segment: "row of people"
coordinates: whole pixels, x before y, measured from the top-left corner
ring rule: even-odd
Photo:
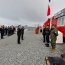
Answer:
[[[51,30],[47,24],[46,28],[44,25],[43,31],[42,35],[43,33],[43,42],[47,44],[45,45],[49,45],[49,42],[51,42],[52,49],[54,49],[56,46],[56,42],[58,34],[58,32],[56,28],[56,25],[53,24],[51,27]]]
[[[13,35],[15,31],[15,27],[13,26],[7,26],[9,27],[2,25],[0,28],[1,39],[3,39],[3,36],[8,35],[8,36]]]

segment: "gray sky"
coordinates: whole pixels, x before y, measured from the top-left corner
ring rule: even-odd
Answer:
[[[33,24],[34,25],[35,24],[41,23],[44,22],[45,20],[47,20],[48,17],[47,17],[47,7],[48,7],[48,3],[49,3],[48,0],[0,0],[0,17],[2,17],[0,18],[2,22],[2,19],[4,19],[5,20],[4,18],[6,18],[6,21],[5,22],[9,24],[11,22],[11,25],[12,23],[14,24],[19,24],[19,23],[26,24],[28,23],[30,25],[31,24],[32,25]],[[54,14],[57,13],[58,11],[62,9],[65,8],[65,0],[51,0],[50,6],[51,6],[51,16],[53,16]],[[12,20],[11,21],[8,20],[9,22],[6,22],[7,21],[7,19],[13,19],[13,21]],[[17,23],[13,23],[13,21]],[[1,18],[3,18],[1,19]],[[15,21],[14,20],[15,20]]]

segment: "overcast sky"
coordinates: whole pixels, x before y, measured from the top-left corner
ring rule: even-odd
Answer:
[[[32,24],[30,25],[34,24],[32,25],[44,22],[46,19],[47,21],[48,16],[47,18],[47,8],[49,3],[48,0],[0,0],[0,16],[1,18],[0,19],[3,20],[1,19],[7,20],[8,19],[9,22],[7,22],[5,20],[6,25],[8,23],[8,25],[11,21],[11,25],[13,22],[13,25],[15,21],[17,23],[15,24],[20,24],[21,23],[27,25],[25,24],[30,24],[28,25]],[[51,8],[51,16],[52,16],[59,11],[64,8],[65,8],[65,0],[51,0],[50,6]],[[12,19],[10,22],[9,19]],[[6,19],[4,19],[5,17]],[[1,21],[0,22],[3,23]]]

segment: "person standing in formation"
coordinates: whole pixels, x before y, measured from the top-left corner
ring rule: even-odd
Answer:
[[[58,30],[56,29],[56,25],[53,24],[51,28],[51,35],[50,33],[51,43],[52,49],[55,49],[56,47],[56,42],[58,34]]]
[[[2,28],[0,29],[1,33],[1,39],[3,39],[4,33],[4,25],[0,27]]]
[[[46,41],[46,37],[45,32],[46,28],[47,27],[43,26],[43,33],[42,31],[43,39],[44,44]]]
[[[44,45],[49,46],[49,40],[50,42],[49,38],[50,34],[50,30],[49,25],[47,25],[45,30],[46,40],[46,44]]]
[[[18,41],[17,39],[18,44],[20,44],[21,32],[21,25],[19,25],[17,31]]]
[[[22,25],[21,32],[21,39],[24,40],[23,38],[24,36],[24,27]]]

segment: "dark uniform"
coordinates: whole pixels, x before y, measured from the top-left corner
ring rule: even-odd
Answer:
[[[5,29],[5,35],[7,35],[8,30],[6,26]]]
[[[24,27],[22,27],[21,30],[21,39],[24,40],[23,38],[24,32]]]
[[[4,33],[4,27],[1,27],[1,39],[3,39]]]
[[[10,27],[8,25],[8,36],[10,36]]]
[[[46,28],[43,28],[43,33],[42,31],[43,38],[43,42],[47,41],[46,40],[45,32]]]
[[[50,29],[48,28],[47,27],[45,31],[46,39],[47,45],[49,42],[49,41]]]
[[[17,31],[18,41],[17,39],[18,43],[19,44],[20,44],[20,40],[21,34],[21,28],[18,28]]]

